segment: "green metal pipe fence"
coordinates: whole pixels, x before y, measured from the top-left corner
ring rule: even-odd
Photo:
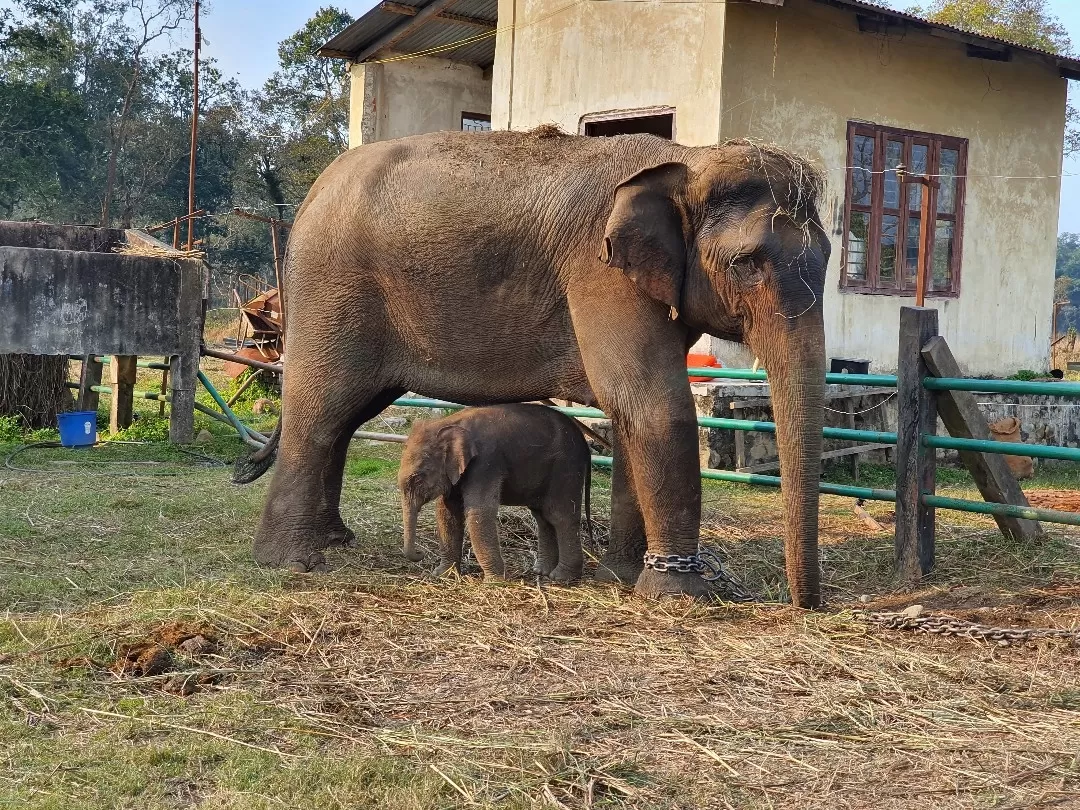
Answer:
[[[1067,512],[1033,507],[1023,507],[1014,505],[953,498],[927,494],[922,494],[921,499],[926,506],[980,514],[1006,516],[1035,521],[1039,521],[1080,526],[1080,513]]]
[[[766,371],[754,371],[750,369],[718,368],[712,367],[691,367],[687,369],[689,377],[706,377],[716,379],[728,379],[763,382],[768,380]],[[882,375],[835,373],[825,373],[825,383],[830,384],[853,385],[876,387],[897,387],[897,377],[892,375]]]
[[[922,385],[929,391],[960,391],[984,393],[1005,393],[1054,396],[1063,397],[1080,397],[1080,383],[1066,382],[1041,382],[1013,380],[976,379],[965,378],[925,377]]]
[[[858,499],[896,502],[896,491],[821,482],[819,486],[820,491],[824,494],[858,498]],[[781,484],[781,477],[750,473],[742,473],[704,468],[699,471],[703,479],[779,488]],[[611,467],[613,462],[610,456],[594,456],[591,461],[598,466]]]
[[[172,367],[166,363],[141,360],[136,360],[136,367],[157,370],[168,370]],[[104,364],[111,364],[112,360],[110,356],[95,356],[94,361]],[[85,359],[77,355],[70,355],[70,360],[81,361]]]
[[[891,445],[896,444],[896,434],[891,432],[869,431],[843,428],[825,427],[823,431],[823,438]],[[754,432],[775,433],[777,427],[773,422],[712,417],[698,417],[697,422],[700,427]],[[435,399],[417,398],[400,398],[393,403],[404,407],[437,408],[452,410],[459,410],[467,406]],[[585,407],[555,407],[555,410],[575,418],[586,418],[607,419],[608,417],[602,410]]]
[[[1074,448],[1055,446],[1037,445],[1020,442],[1000,442],[996,441],[959,438],[935,435],[923,435],[922,440],[923,447],[998,454],[1080,462],[1080,448]]]
[[[925,377],[921,383],[926,390],[1026,394],[1080,397],[1080,383]],[[1073,448],[971,439],[924,434],[920,438],[923,447],[1080,462],[1080,448]],[[1030,520],[1080,525],[1080,514],[946,497],[922,492],[920,499],[925,506],[989,515],[1003,515]],[[221,415],[204,406],[197,408],[234,428],[245,442],[257,445],[264,437],[244,425],[229,407],[208,378],[200,370],[198,378],[221,410]],[[896,432],[823,427],[823,438],[895,446],[898,440]],[[896,503],[897,491],[821,482],[819,490],[824,494]],[[703,428],[769,433],[777,432],[774,422],[702,416],[696,422]],[[699,471],[704,479],[778,488],[782,479],[777,476],[708,469]],[[690,377],[763,382],[768,380],[766,371],[724,368],[687,368]],[[825,375],[825,383],[872,387],[898,387],[898,377],[890,375],[830,374]],[[467,406],[442,400],[422,397],[402,397],[393,403],[401,407],[459,410]],[[575,418],[609,418],[602,410],[586,407],[554,407],[560,412]],[[136,398],[170,401],[168,397],[155,392],[135,391]],[[138,360],[138,367],[165,370],[168,364]],[[593,456],[594,464],[611,467],[611,457]],[[111,386],[93,386],[91,390],[111,395]],[[111,362],[109,357],[97,357],[103,363]],[[69,387],[77,388],[78,384],[68,382]]]
[[[171,396],[165,395],[164,397],[160,392],[140,391],[136,390],[132,392],[132,397],[136,399],[141,399],[171,402]],[[98,385],[89,386],[89,390],[99,393],[112,395],[113,391],[112,386]],[[66,382],[65,385],[70,388],[78,389],[80,384],[72,382]]]

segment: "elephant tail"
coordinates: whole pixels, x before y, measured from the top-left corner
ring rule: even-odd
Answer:
[[[594,533],[591,518],[591,485],[592,469],[591,450],[586,443],[586,471],[584,489],[584,505],[586,529],[588,538],[591,544],[594,538]]]
[[[274,463],[278,446],[280,441],[282,421],[280,418],[272,434],[267,442],[263,447],[251,454],[238,458],[235,463],[232,482],[239,485],[251,483],[263,475]]]

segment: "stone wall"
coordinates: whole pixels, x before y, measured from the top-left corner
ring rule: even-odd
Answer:
[[[980,409],[990,423],[1010,417],[1020,418],[1022,442],[1080,448],[1080,402],[1051,396],[997,394],[975,394]],[[826,396],[834,399],[826,402],[825,425],[895,433],[897,427],[897,398],[887,393],[866,394],[866,388],[834,385],[826,385]],[[772,434],[766,433],[701,428],[699,442],[701,466],[716,469],[734,470],[741,466],[761,466],[777,462],[776,443]],[[767,383],[731,382],[692,385],[699,415],[773,422],[771,406],[761,400],[769,392]],[[858,456],[860,460],[876,463],[892,463],[891,447]],[[856,443],[825,439],[824,454],[850,447]],[[959,463],[956,451],[938,450],[938,459],[945,463]],[[732,411],[731,404],[755,400],[763,404]],[[1072,462],[1035,459],[1035,465],[1064,465]],[[949,435],[939,420],[938,435]],[[741,433],[742,453],[737,451]],[[775,469],[759,471],[775,474]]]
[[[701,428],[699,432],[700,459],[702,467],[731,470],[742,469],[776,475],[778,466],[775,436],[770,433]],[[895,430],[895,391],[879,388],[869,389],[858,386],[826,385],[825,390],[826,403],[825,426],[877,431]],[[699,415],[769,422],[775,421],[768,400],[769,384],[733,380],[691,385]],[[883,446],[880,450],[859,454],[860,460],[881,463],[891,459],[891,449]],[[852,442],[825,439],[823,450],[825,457],[856,445]],[[849,459],[850,455],[836,455],[827,462]]]

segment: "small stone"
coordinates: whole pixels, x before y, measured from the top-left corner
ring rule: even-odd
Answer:
[[[384,417],[382,421],[387,427],[396,428],[404,427],[407,423],[408,420],[404,417],[399,417],[392,416],[388,417]]]
[[[210,653],[214,648],[214,644],[201,635],[197,635],[182,642],[179,646],[180,650],[190,655],[200,655]]]
[[[213,440],[213,436],[207,429],[201,429],[194,440],[195,444],[203,445],[211,443]]]
[[[163,690],[168,693],[186,697],[194,693],[197,687],[197,678],[193,675],[176,675],[168,679],[164,685]]]
[[[904,609],[901,613],[905,618],[917,619],[924,613],[924,607],[920,604],[915,604]]]
[[[960,586],[950,590],[950,596],[955,599],[963,601],[977,596],[982,593],[982,588],[975,586]]]
[[[873,597],[864,593],[857,598],[860,603],[867,604],[873,601]]]
[[[277,403],[272,400],[264,398],[256,399],[252,406],[252,412],[257,415],[270,414],[276,414],[278,411]]]

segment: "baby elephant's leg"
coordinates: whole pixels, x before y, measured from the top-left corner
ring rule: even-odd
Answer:
[[[538,537],[536,562],[533,568],[533,573],[545,576],[549,576],[556,567],[559,560],[559,552],[556,530],[539,509],[530,509],[536,521]]]
[[[440,562],[433,575],[439,577],[452,569],[460,570],[465,527],[464,512],[460,493],[454,489],[449,494],[438,499],[436,505],[436,512],[440,551]]]
[[[580,506],[575,502],[561,504],[561,508],[554,512],[547,512],[546,517],[555,529],[558,545],[558,564],[548,576],[554,581],[564,583],[572,583],[580,580],[583,568],[583,556],[580,537]]]
[[[486,577],[501,578],[505,577],[505,567],[499,544],[498,529],[498,503],[475,506],[468,506],[465,511],[467,526],[474,553]]]

